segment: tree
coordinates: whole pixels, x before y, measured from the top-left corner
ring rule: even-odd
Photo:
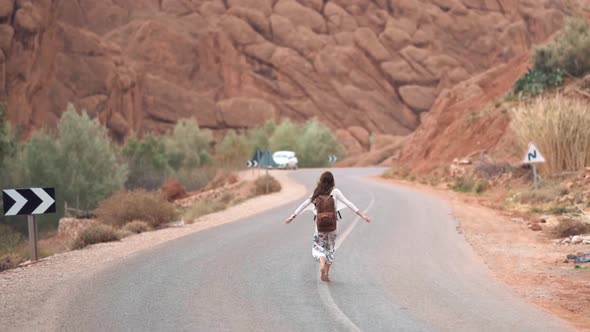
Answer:
[[[241,167],[250,157],[250,147],[245,136],[237,135],[234,130],[229,130],[226,134],[224,138],[219,144],[216,149],[216,153],[217,161],[222,167],[231,168]]]
[[[8,126],[5,120],[5,105],[2,103],[0,103],[0,169],[3,165],[4,160],[9,152],[9,141]]]
[[[270,142],[270,147],[272,151],[276,151],[287,150],[292,151],[296,149],[298,139],[302,133],[302,129],[288,119],[283,121],[277,126],[269,140]]]
[[[247,136],[252,149],[258,148],[260,149],[264,149],[270,146],[270,138],[275,131],[277,126],[274,120],[268,120],[263,126],[254,128],[248,131]]]
[[[24,154],[24,164],[29,184],[36,186],[55,186],[57,194],[70,205],[83,210],[95,209],[99,202],[116,191],[122,189],[127,177],[127,168],[117,160],[112,143],[108,136],[107,129],[96,120],[90,119],[86,113],[78,114],[73,105],[69,104],[66,112],[62,116],[58,124],[57,136],[51,135],[44,131],[36,132],[26,144]]]
[[[211,158],[209,154],[209,148],[212,137],[210,131],[205,131],[200,129],[196,119],[183,119],[177,123],[171,135],[165,139],[165,144],[168,156],[170,166],[177,171],[182,168],[191,170],[198,168],[210,162]]]
[[[307,122],[303,130],[303,133],[297,143],[296,151],[300,165],[304,167],[318,167],[327,166],[329,155],[333,155],[340,157],[344,156],[345,150],[328,128],[315,119],[314,119]]]
[[[141,188],[153,190],[159,188],[165,180],[172,172],[169,162],[169,157],[167,153],[165,144],[163,139],[158,137],[151,133],[148,133],[142,138],[131,137],[126,141],[122,151],[130,169],[128,180],[126,185],[128,189],[136,189]]]

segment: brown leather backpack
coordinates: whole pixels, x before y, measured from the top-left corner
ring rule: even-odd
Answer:
[[[317,214],[316,222],[318,232],[328,232],[335,231],[337,227],[337,219],[335,201],[332,195],[320,195],[315,199],[314,203],[316,208]]]

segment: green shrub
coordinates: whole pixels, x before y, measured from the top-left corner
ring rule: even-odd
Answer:
[[[169,163],[169,158],[163,138],[158,137],[151,133],[147,133],[143,138],[139,139],[133,136],[128,138],[125,143],[122,150],[123,155],[129,167],[129,175],[126,184],[126,188],[131,189],[136,189],[141,188],[151,190],[156,190],[163,184],[167,177],[171,175],[173,171]]]
[[[264,125],[256,128],[250,129],[247,134],[247,139],[248,137],[249,144],[252,149],[258,148],[262,150],[270,146],[270,138],[274,133],[277,126],[274,120],[268,120]]]
[[[174,205],[161,199],[161,197],[156,193],[143,190],[137,190],[133,191],[116,193],[107,199],[101,202],[96,211],[98,219],[103,223],[121,227],[127,223],[136,220],[144,220],[151,226],[155,228],[162,224],[171,222],[177,219],[178,213]]]
[[[8,154],[9,148],[9,144],[8,125],[5,120],[5,107],[4,103],[0,103],[0,169],[2,168],[4,160]]]
[[[26,181],[26,174],[23,168],[23,154],[22,152],[24,144],[19,141],[19,132],[7,124],[0,124],[0,171],[0,188],[9,188],[22,187]],[[0,200],[0,207],[2,206],[2,202]]]
[[[115,228],[109,225],[101,224],[94,224],[82,230],[74,240],[71,245],[71,247],[73,250],[85,248],[87,246],[98,243],[118,241],[120,240],[120,235]]]
[[[297,125],[288,119],[284,120],[277,126],[272,135],[269,139],[270,149],[273,151],[279,151],[283,150],[294,151],[296,152],[299,158],[300,151],[296,151],[298,147],[298,142],[302,137],[302,131],[301,127]]]
[[[67,201],[68,205],[79,209],[86,210],[94,209],[100,200],[116,191],[121,189],[126,179],[126,167],[118,162],[106,128],[101,125],[97,120],[91,120],[86,113],[78,114],[72,105],[68,105],[68,109],[62,116],[58,124],[57,137],[42,131],[35,132],[24,147],[24,166],[27,176],[27,182],[36,186],[55,186],[61,200]]]
[[[487,184],[485,181],[477,180],[472,191],[478,194],[479,194],[485,191],[486,190],[488,185]]]
[[[575,77],[581,77],[590,71],[590,25],[584,18],[575,18],[569,20],[563,30],[552,44],[540,49],[535,53],[534,60],[535,68],[546,71],[559,69]]]
[[[590,117],[586,103],[565,98],[558,95],[553,97],[539,98],[530,103],[523,103],[513,111],[513,117],[512,126],[524,150],[529,142],[534,142],[547,161],[542,167],[553,174],[568,171],[579,171],[590,164]]]
[[[224,168],[233,169],[240,168],[244,166],[246,160],[250,159],[251,148],[246,137],[238,134],[233,130],[229,130],[222,141],[218,145],[216,148],[216,161],[219,166]]]
[[[514,86],[514,92],[519,95],[530,96],[537,96],[541,94],[546,90],[558,87],[562,85],[564,73],[561,69],[557,68],[544,70],[534,68],[528,70],[528,72],[517,81]]]
[[[128,223],[124,225],[123,230],[129,232],[138,234],[144,232],[151,231],[153,228],[146,222],[144,221],[136,220]]]
[[[281,190],[281,186],[280,182],[273,177],[269,175],[267,179],[266,176],[259,176],[255,181],[254,191],[253,195],[258,195],[267,193],[266,190],[267,186],[267,182],[268,180],[268,194],[276,192],[278,192]]]
[[[183,119],[177,123],[171,135],[165,138],[165,146],[168,156],[169,164],[174,170],[185,169],[192,170],[203,166],[210,162],[211,158],[209,154],[209,148],[213,138],[210,131],[205,131],[200,129],[195,119]]]
[[[517,81],[513,90],[517,95],[532,96],[536,96],[541,94],[546,90],[561,86],[565,75],[580,77],[590,72],[590,27],[588,23],[585,19],[580,18],[578,19],[570,19],[567,23],[563,31],[559,34],[554,43],[536,50],[533,56],[533,68]]]
[[[329,165],[328,157],[333,154],[339,158],[344,157],[345,150],[328,128],[315,119],[307,122],[303,130],[303,135],[297,139],[296,152],[299,163],[302,167],[321,167]]]
[[[470,177],[462,177],[455,180],[453,184],[453,190],[460,192],[467,193],[473,193],[480,194],[487,189],[487,182],[480,180],[476,180]]]
[[[15,268],[17,267],[26,260],[26,258],[16,253],[10,253],[6,254],[0,255],[0,272],[3,271]]]

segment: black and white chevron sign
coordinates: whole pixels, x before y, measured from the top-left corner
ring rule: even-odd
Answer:
[[[334,163],[338,160],[337,156],[333,155],[330,155],[328,158],[328,159],[330,163]]]
[[[10,189],[2,190],[3,203],[5,216],[26,215],[34,215],[54,213],[56,212],[55,196],[55,188],[25,188],[23,189]]]
[[[258,161],[256,160],[248,160],[246,164],[249,168],[253,167],[257,167],[258,165]]]

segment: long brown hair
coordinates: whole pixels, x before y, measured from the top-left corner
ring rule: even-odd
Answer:
[[[316,187],[313,193],[311,200],[314,201],[318,196],[323,195],[329,195],[334,188],[335,186],[335,182],[333,174],[329,171],[323,172],[319,179]]]

